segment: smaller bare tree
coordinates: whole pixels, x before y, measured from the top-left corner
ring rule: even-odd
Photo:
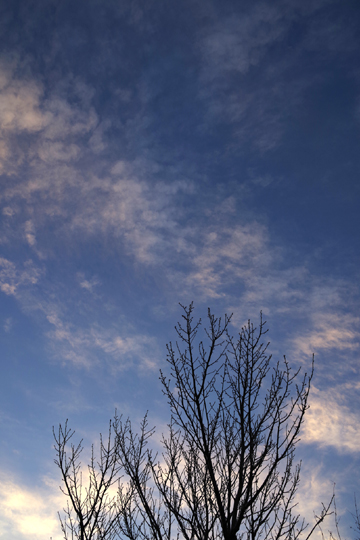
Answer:
[[[110,489],[113,484],[118,481],[119,473],[119,468],[115,443],[112,440],[112,425],[110,421],[108,440],[105,445],[100,434],[100,460],[96,461],[94,455],[94,450],[92,446],[91,459],[88,468],[89,477],[87,485],[84,487],[80,458],[83,449],[82,440],[76,447],[71,440],[75,432],[69,429],[66,420],[64,428],[60,425],[57,433],[53,430],[55,445],[56,457],[54,461],[61,471],[63,485],[59,487],[67,497],[67,507],[63,509],[66,518],[59,517],[65,540],[113,540],[117,534],[116,528],[118,516],[117,497],[110,495]]]

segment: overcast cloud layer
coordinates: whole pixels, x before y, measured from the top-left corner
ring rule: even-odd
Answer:
[[[196,1],[28,0],[0,1],[0,323],[2,370],[0,397],[0,540],[58,540],[61,536],[56,513],[65,503],[58,489],[60,478],[53,463],[52,426],[67,419],[87,445],[96,440],[116,408],[136,421],[149,409],[151,421],[162,429],[168,418],[158,379],[159,368],[166,369],[166,342],[176,339],[173,327],[181,314],[178,304],[194,301],[197,315],[205,320],[208,306],[217,315],[233,313],[233,334],[250,318],[257,323],[261,309],[269,327],[270,349],[276,360],[285,354],[292,366],[309,369],[313,352],[316,366],[310,404],[297,456],[304,463],[299,508],[309,519],[331,495],[334,481],[343,535],[349,539],[354,491],[360,499],[359,257],[360,5],[352,0]]]

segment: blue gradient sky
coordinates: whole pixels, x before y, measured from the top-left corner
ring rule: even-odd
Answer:
[[[291,365],[308,367],[315,352],[316,369],[308,413],[297,455],[303,465],[298,509],[309,519],[331,495],[334,481],[343,536],[349,538],[354,491],[360,497],[359,258],[360,6],[358,1],[317,0],[231,1],[205,0],[117,0],[0,0],[0,326],[2,371],[0,394],[0,540],[61,540],[56,513],[65,503],[58,490],[60,479],[53,462],[52,427],[66,419],[88,446],[104,431],[115,408],[137,422],[148,409],[159,436],[169,418],[158,380],[158,368],[166,368],[166,342],[175,339],[174,324],[181,315],[178,303],[195,302],[197,316],[205,317],[208,305],[218,315],[233,312],[233,334],[250,318],[257,323],[261,309],[266,317],[274,360],[286,354]]]

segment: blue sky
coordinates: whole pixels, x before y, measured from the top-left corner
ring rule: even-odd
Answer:
[[[65,504],[58,490],[60,479],[53,462],[52,426],[66,420],[88,446],[105,431],[115,408],[136,422],[148,411],[159,436],[169,418],[158,377],[160,368],[166,369],[166,343],[175,339],[174,326],[181,314],[178,304],[194,301],[198,316],[206,317],[207,306],[218,315],[233,312],[233,334],[250,318],[257,323],[261,309],[267,321],[274,360],[286,355],[292,366],[308,368],[314,352],[316,367],[309,409],[297,455],[303,464],[298,509],[309,519],[331,495],[334,481],[343,536],[349,538],[354,491],[360,496],[359,262],[360,8],[358,1],[316,0],[233,1],[93,0],[1,0],[0,5],[0,326],[2,371],[0,397],[0,540],[56,540],[61,538],[56,512]]]

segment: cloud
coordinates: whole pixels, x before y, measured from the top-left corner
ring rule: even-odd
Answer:
[[[0,258],[0,290],[9,295],[16,295],[19,288],[28,286],[29,285],[35,285],[39,280],[41,273],[40,269],[36,267],[31,259],[27,260],[24,264],[22,269],[18,269],[14,263],[4,258]]]
[[[285,110],[298,94],[297,84],[294,80],[283,85],[284,73],[289,67],[289,59],[279,64],[272,59],[271,66],[262,64],[261,83],[257,79],[255,85],[251,83],[251,78],[244,79],[250,69],[254,71],[266,56],[270,47],[276,42],[284,38],[289,26],[289,22],[286,16],[289,10],[280,9],[279,6],[261,3],[255,3],[251,10],[214,23],[200,39],[199,46],[202,56],[201,87],[200,96],[207,104],[207,112],[208,122],[226,123],[234,126],[233,137],[248,143],[250,141],[261,150],[268,150],[277,144],[284,130],[283,121]],[[287,93],[287,99],[283,99]]]
[[[4,216],[12,217],[13,216],[15,212],[12,208],[7,206],[3,208],[2,212]]]
[[[289,10],[284,10],[273,4],[266,4],[262,2],[255,3],[251,11],[234,17],[223,19],[213,26],[210,34],[204,36],[201,45],[204,61],[213,68],[205,73],[210,77],[217,77],[219,68],[224,72],[238,72],[244,74],[254,65],[258,64],[260,60],[265,53],[268,46],[282,37],[286,31],[288,24],[286,20],[286,16]]]
[[[40,84],[31,79],[25,79],[21,80],[14,77],[15,65],[7,65],[2,62],[0,66],[0,132],[3,136],[10,132],[38,132],[48,125],[51,120],[51,113],[42,111],[40,107],[40,100],[43,94],[43,90]]]
[[[306,54],[309,37],[299,35],[293,41],[294,24],[298,24],[299,15],[306,29],[307,24],[324,5],[331,2],[326,0],[314,2],[254,2],[226,17],[219,17],[203,28],[199,35],[197,46],[201,59],[201,67],[199,83],[199,97],[206,105],[207,115],[204,129],[215,122],[232,126],[232,145],[237,151],[240,143],[253,146],[262,153],[273,149],[279,144],[288,124],[289,116],[298,114],[299,104],[304,100],[304,92],[319,80],[319,73],[315,75],[309,68]],[[327,48],[326,42],[331,41],[331,29],[326,41],[320,49]]]
[[[39,240],[35,238],[35,230],[41,232],[49,222],[61,217],[60,228],[72,237],[77,230],[88,235],[109,233],[123,240],[125,248],[141,262],[147,264],[156,260],[159,251],[166,247],[165,232],[175,228],[177,222],[170,216],[174,199],[179,192],[192,190],[190,182],[176,181],[169,184],[163,181],[153,182],[153,174],[159,171],[155,163],[125,160],[100,163],[104,174],[96,175],[93,166],[98,159],[97,154],[106,148],[104,133],[111,124],[109,120],[101,123],[91,103],[91,92],[76,80],[69,80],[67,90],[46,96],[40,83],[16,76],[16,65],[5,68],[0,63],[0,71],[6,91],[2,97],[3,103],[2,129],[4,146],[2,172],[7,173],[0,199],[3,204],[3,216],[14,217],[14,205],[24,209],[12,223],[14,233],[16,227],[25,231],[25,239],[31,247],[39,246]],[[26,175],[20,174],[20,165],[28,164]],[[8,112],[19,107],[21,113],[19,117]],[[75,96],[76,105],[70,102],[70,98]],[[25,144],[22,135],[28,133]],[[16,173],[16,181],[9,178]],[[23,223],[18,222],[26,215]],[[21,98],[21,106],[16,102]]]
[[[178,190],[187,189],[186,184],[177,182],[170,187],[163,181],[152,185],[137,178],[132,164],[122,161],[110,164],[111,174],[99,177],[78,162],[89,152],[87,142],[95,153],[105,148],[103,134],[110,124],[105,122],[100,127],[96,113],[89,103],[88,89],[75,80],[69,83],[67,98],[73,93],[77,96],[77,105],[70,104],[63,96],[52,94],[45,99],[41,84],[29,79],[21,79],[16,76],[16,65],[6,65],[2,63],[0,67],[0,78],[3,89],[0,104],[0,126],[3,137],[3,151],[0,143],[3,172],[14,174],[20,164],[26,161],[29,166],[27,177],[18,176],[16,182],[5,182],[1,197],[5,204],[2,211],[4,216],[10,217],[14,215],[13,205],[25,203],[27,209],[22,214],[31,213],[32,217],[19,226],[25,231],[25,239],[32,248],[38,243],[35,236],[35,229],[43,230],[47,223],[58,216],[62,217],[61,227],[66,229],[70,235],[80,230],[88,235],[110,233],[122,238],[126,247],[140,262],[149,263],[156,259],[156,251],[162,247],[164,236],[160,230],[174,227],[175,223],[170,217],[169,204]],[[23,132],[32,135],[25,146],[20,139]]]
[[[140,180],[134,176],[131,164],[123,161],[112,166],[112,176],[103,178],[93,178],[81,187],[82,197],[77,212],[73,217],[70,225],[73,231],[79,229],[88,235],[109,233],[123,239],[126,249],[140,262],[147,264],[156,262],[159,256],[168,244],[168,234],[175,234],[176,223],[171,211],[174,207],[174,196],[179,192],[189,190],[189,185],[183,182],[173,183],[171,191],[165,183],[159,182],[155,184]]]
[[[80,146],[76,143],[83,137],[90,138],[95,135],[95,130],[99,123],[96,113],[89,103],[87,88],[76,80],[68,80],[67,98],[53,92],[47,97],[43,84],[30,76],[19,76],[21,71],[19,61],[7,62],[0,58],[0,168],[2,174],[16,174],[20,165],[26,161],[35,169],[43,164],[53,165],[59,163],[71,163],[79,159],[84,150],[84,141]],[[102,133],[98,131],[92,146],[99,149],[101,144],[105,147],[102,138]],[[6,196],[19,191],[19,185],[15,189],[5,190]],[[77,104],[72,106],[68,100],[75,96]]]
[[[320,351],[328,352],[334,350],[341,352],[347,352],[359,350],[359,344],[360,332],[358,331],[360,319],[349,314],[343,315],[323,310],[326,312],[318,311],[312,315],[313,322],[311,330],[305,334],[297,337],[293,341],[296,351],[302,355],[307,356]]]
[[[23,311],[34,316],[41,316],[43,323],[45,318],[50,327],[45,333],[53,357],[64,362],[70,362],[73,366],[95,369],[106,360],[109,370],[114,373],[134,367],[140,372],[149,370],[153,371],[158,368],[160,356],[156,339],[147,335],[142,335],[122,325],[121,331],[112,324],[108,328],[80,315],[78,308],[74,304],[74,299],[70,296],[68,301],[61,300],[61,295],[53,283],[47,283],[43,272],[30,260],[26,261],[22,267],[4,258],[0,258],[0,290],[4,293],[17,299]],[[78,274],[80,289],[85,292],[93,292],[94,287],[100,283],[95,277],[88,281]],[[4,329],[7,333],[11,330],[12,321],[9,317],[5,323]],[[40,288],[33,289],[42,276],[44,278]],[[99,300],[98,295],[93,294],[95,300]],[[74,313],[77,314],[73,323]]]
[[[29,220],[25,222],[25,236],[29,246],[33,246],[36,244],[35,229],[34,224],[32,220]]]
[[[54,357],[64,362],[69,362],[77,367],[84,367],[88,369],[96,369],[99,365],[103,365],[104,358],[111,372],[117,373],[135,366],[140,371],[154,370],[158,368],[160,357],[156,339],[129,331],[127,335],[124,331],[120,332],[115,328],[105,328],[92,322],[86,327],[81,327],[79,322],[75,325],[66,319],[59,305],[39,302],[36,308],[43,311],[52,328],[47,334],[50,346]]]
[[[360,453],[360,412],[351,409],[340,401],[345,401],[349,388],[343,387],[330,389],[323,391],[313,386],[311,392],[310,403],[310,407],[305,416],[305,421],[301,438],[303,443],[313,444],[314,443],[321,447],[332,447],[341,452]],[[359,385],[357,384],[355,390],[359,391]],[[343,391],[343,396],[339,391]]]
[[[197,241],[192,243],[188,240],[182,249],[191,253],[191,268],[185,280],[187,286],[194,288],[208,298],[217,298],[224,295],[224,286],[233,283],[235,279],[247,280],[255,268],[259,271],[267,265],[271,257],[266,245],[267,239],[266,229],[255,222],[242,226],[238,225],[232,228],[220,225],[214,230],[197,231],[196,237]]]
[[[275,312],[289,313],[291,309],[301,316],[310,306],[308,298],[317,298],[316,314],[322,312],[320,295],[324,297],[325,305],[329,305],[328,293],[335,295],[336,287],[316,288],[305,268],[284,265],[284,251],[271,244],[267,228],[254,220],[245,224],[235,217],[235,197],[224,196],[224,200],[208,203],[207,215],[193,216],[190,205],[184,204],[189,196],[194,197],[193,205],[201,194],[192,181],[185,180],[171,181],[159,180],[166,171],[148,157],[143,159],[94,159],[88,142],[93,138],[95,146],[99,151],[106,128],[91,105],[91,90],[74,78],[67,80],[66,90],[45,94],[40,82],[18,77],[16,69],[3,66],[0,72],[6,99],[12,104],[17,88],[20,96],[25,96],[29,81],[30,94],[23,102],[23,111],[29,111],[26,121],[4,119],[4,133],[16,135],[26,132],[32,141],[24,154],[30,166],[27,175],[19,175],[2,193],[4,217],[19,229],[19,235],[38,255],[43,252],[41,239],[51,230],[51,242],[47,242],[47,250],[57,243],[72,247],[84,239],[96,236],[115,240],[117,249],[124,252],[138,263],[155,268],[181,294],[190,293],[204,299],[228,298],[229,286],[238,286],[238,299],[246,309],[270,308]],[[245,16],[238,28],[234,21],[222,20],[201,36],[206,70],[213,70],[213,79],[217,85],[225,71],[244,73],[260,62],[268,46],[282,37],[292,16],[275,7],[259,3],[255,9]],[[64,344],[63,353],[75,362],[87,362],[80,348],[90,350],[96,331],[88,327],[78,333],[59,316],[50,335]],[[332,333],[323,320],[314,331],[297,337],[295,348],[302,356],[331,344],[334,348],[345,347],[351,340],[355,343],[356,334],[339,333],[334,326]],[[2,259],[0,263],[0,288],[7,294],[15,294],[19,287],[35,284],[40,275],[33,264],[32,274],[27,266]],[[115,350],[115,334],[98,339],[98,350]],[[93,293],[97,282],[84,278],[79,279],[80,288]],[[266,185],[272,180],[266,176],[253,176],[251,181]],[[71,91],[79,100],[70,100]],[[269,87],[265,86],[260,91],[266,93]],[[239,31],[244,24],[244,35]],[[93,163],[102,163],[97,169]],[[25,212],[18,211],[25,206]]]
[[[58,510],[63,507],[63,496],[59,493],[58,486],[51,480],[44,478],[43,483],[39,486],[33,486],[30,488],[18,482],[7,475],[3,471],[0,474],[0,502],[1,506],[0,531],[0,538],[11,538],[15,540],[47,540],[51,537],[55,540],[60,537],[60,527],[57,515]]]
[[[179,288],[190,287],[204,296],[217,299],[223,295],[223,287],[237,280],[250,280],[250,269],[258,275],[274,257],[267,248],[266,229],[258,224],[230,226],[227,219],[228,213],[234,213],[234,197],[226,197],[216,206],[222,210],[222,220],[212,227],[210,217],[215,209],[209,209],[208,223],[195,220],[181,202],[188,195],[194,196],[195,188],[192,182],[184,179],[170,182],[158,180],[161,167],[150,159],[129,161],[125,159],[101,164],[102,174],[97,174],[93,169],[93,159],[87,143],[100,127],[97,115],[91,106],[91,92],[75,80],[69,80],[67,90],[76,94],[79,99],[76,105],[69,103],[59,91],[59,95],[51,94],[45,99],[40,83],[33,82],[32,100],[24,101],[30,112],[35,111],[43,119],[38,121],[39,131],[33,129],[34,135],[22,159],[27,159],[30,166],[27,177],[19,177],[3,190],[3,215],[14,218],[12,231],[19,225],[21,234],[38,255],[43,253],[41,238],[51,223],[57,224],[52,230],[57,239],[65,238],[68,243],[74,244],[84,236],[111,236],[120,240],[119,246],[143,265],[154,265],[173,282],[175,275]],[[3,68],[3,75],[9,88],[8,99],[14,85],[21,89],[28,82],[15,77],[15,70],[7,71]],[[255,16],[260,20],[277,19],[277,15],[265,8]],[[19,134],[25,130],[25,125],[14,122],[11,126],[14,133]],[[15,205],[26,208],[21,214],[13,215]],[[269,38],[262,34],[259,43]],[[187,267],[183,273],[178,271],[179,267]],[[80,101],[81,92],[87,97]],[[94,145],[99,148],[99,141]]]
[[[279,1],[272,3],[261,1],[249,4],[249,8],[245,7],[238,13],[232,13],[231,16],[218,18],[200,34],[200,40],[198,45],[201,51],[204,64],[203,77],[209,81],[217,79],[217,83],[221,85],[220,76],[229,73],[247,74],[251,68],[260,64],[271,48],[278,42],[283,42],[292,28],[293,22],[298,20],[300,12],[307,23],[312,21],[314,14],[333,0],[318,0],[314,2],[303,2],[295,0],[290,3],[286,1]],[[324,24],[320,17],[316,24],[320,23],[323,34],[327,33],[326,37],[333,35],[334,31],[333,27]],[[312,36],[316,25],[311,24],[310,32]]]
[[[4,324],[4,330],[6,333],[10,333],[12,329],[13,325],[13,320],[11,317],[7,317]]]
[[[81,272],[78,272],[77,275],[78,280],[81,288],[93,293],[96,286],[100,285],[100,281],[97,277],[93,277],[89,280],[85,279],[85,275]]]
[[[333,480],[324,477],[324,472],[322,466],[313,464],[311,468],[306,467],[302,467],[301,474],[301,482],[295,499],[297,504],[296,511],[308,521],[309,527],[306,532],[309,533],[310,529],[316,521],[316,515],[319,516],[322,510],[322,504],[328,505],[332,496],[334,488]],[[334,521],[332,516],[328,516],[322,525],[322,531],[334,530]],[[320,540],[325,539],[319,528],[314,531],[312,538]]]
[[[5,294],[15,296],[24,311],[33,315],[42,314],[50,325],[50,330],[47,331],[48,344],[54,357],[64,362],[69,362],[75,366],[93,369],[106,359],[110,371],[115,373],[135,366],[140,371],[154,370],[158,368],[160,356],[156,340],[150,336],[139,334],[129,329],[127,333],[123,325],[121,332],[111,324],[109,329],[86,319],[82,319],[83,327],[78,316],[75,323],[71,321],[73,313],[79,314],[72,301],[66,302],[60,300],[53,285],[43,282],[41,289],[33,290],[43,273],[31,260],[26,261],[22,268],[4,258],[0,258],[0,290]],[[84,291],[93,292],[93,288],[100,283],[95,277],[88,281],[78,274],[80,288]],[[6,332],[10,331],[12,322],[10,317],[6,322],[4,328]]]

